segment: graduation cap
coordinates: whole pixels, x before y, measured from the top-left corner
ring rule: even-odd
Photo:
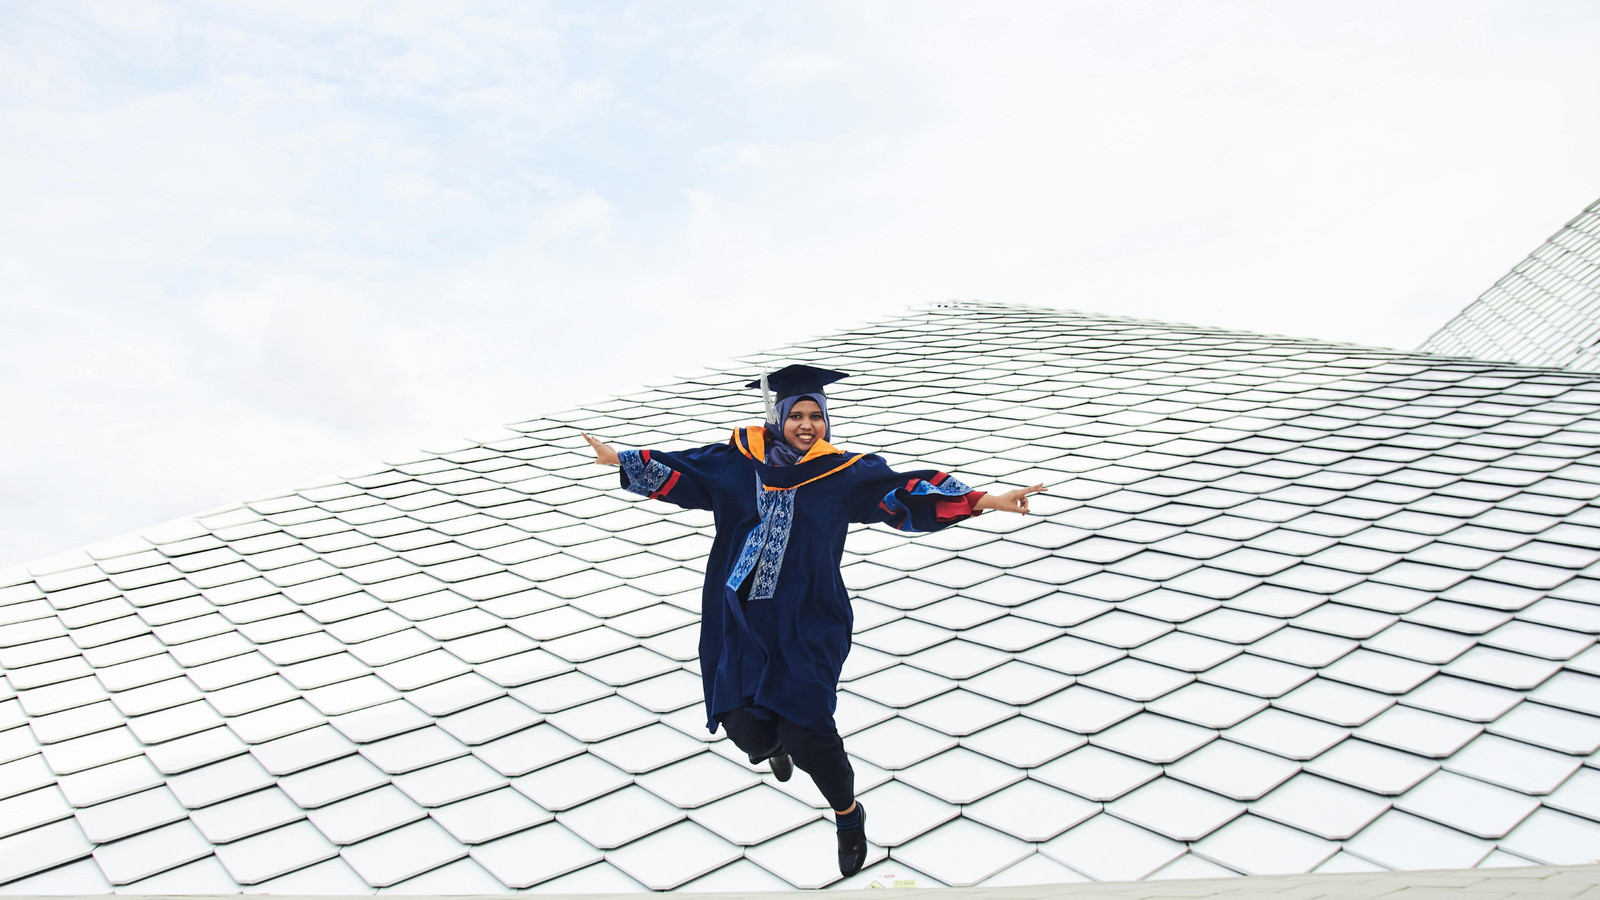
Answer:
[[[849,376],[845,373],[798,364],[793,364],[782,368],[746,385],[747,388],[766,388],[773,391],[777,400],[804,394],[822,393],[823,387]]]
[[[749,388],[761,388],[767,405],[768,421],[772,421],[775,414],[777,402],[790,397],[808,394],[822,395],[824,386],[848,377],[846,373],[799,364],[793,364],[767,374],[745,386]]]

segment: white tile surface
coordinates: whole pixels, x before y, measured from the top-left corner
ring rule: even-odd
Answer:
[[[1023,770],[994,760],[984,755],[962,747],[957,747],[901,771],[895,776],[898,780],[952,803],[963,805],[972,803],[1024,778],[1026,774]]]
[[[741,855],[740,849],[693,822],[681,822],[676,825],[663,829],[610,854],[607,860],[653,890],[670,890],[738,859]]]
[[[1503,849],[1543,864],[1575,864],[1582,860],[1591,860],[1594,846],[1600,839],[1600,825],[1592,821],[1551,809],[1541,809],[1533,814],[1499,844]]]
[[[374,889],[362,879],[340,857],[335,857],[253,885],[244,885],[244,894],[274,894],[301,895],[313,893],[318,890],[333,890],[342,895],[360,895],[374,893]]]
[[[475,861],[470,859],[460,859],[380,890],[379,894],[388,893],[410,896],[422,894],[438,896],[477,896],[512,893],[512,891]]]
[[[930,875],[951,886],[967,886],[979,883],[1034,853],[1032,845],[1005,833],[963,817],[954,820],[894,850],[894,858]]]
[[[1391,869],[1468,868],[1476,865],[1494,849],[1494,844],[1398,810],[1390,810],[1343,846],[1345,850]]]
[[[1253,813],[1330,840],[1343,840],[1352,837],[1389,809],[1392,804],[1388,798],[1303,772],[1249,806]]]
[[[738,860],[683,885],[681,889],[686,892],[699,893],[739,894],[768,891],[785,891],[792,890],[791,884],[748,860]]]
[[[866,832],[868,840],[875,845],[892,848],[909,841],[958,815],[959,808],[898,781],[890,781],[880,786],[859,794],[860,801],[868,808]]]
[[[1109,815],[1102,814],[1092,818],[1050,841],[1039,845],[1039,852],[1095,880],[1110,881],[1135,880],[1147,876],[1184,853],[1184,845]]]
[[[534,771],[512,780],[511,785],[547,810],[557,811],[567,809],[622,787],[632,781],[631,776],[590,754],[586,753]]]
[[[1028,520],[990,515],[923,538],[858,527],[846,543],[859,629],[837,714],[877,839],[919,858],[881,861],[843,887],[914,873],[919,885],[1340,869],[1456,863],[1499,839],[1482,866],[1582,859],[1600,803],[1583,762],[1600,750],[1598,515],[1600,461],[1582,424],[1600,413],[1593,376],[1014,307],[954,303],[807,343],[798,351],[848,368],[835,411],[844,443],[926,460],[985,488],[996,478],[1057,483]],[[250,882],[250,890],[335,893],[388,890],[643,890],[644,884],[759,889],[837,884],[824,802],[804,773],[781,786],[704,728],[696,650],[700,579],[712,518],[625,495],[580,453],[576,427],[663,448],[721,439],[754,408],[739,384],[779,356],[761,358],[420,453],[25,570],[0,589],[0,860],[0,892],[47,881],[103,893],[95,850],[135,886],[174,892]],[[147,855],[121,849],[177,826],[184,836]]]
[[[1168,777],[1161,777],[1107,804],[1106,809],[1108,813],[1179,841],[1196,842],[1246,810],[1243,805]]]
[[[431,819],[424,819],[356,844],[342,848],[339,854],[373,887],[385,887],[434,869],[467,855],[468,849]]]
[[[1292,761],[1226,740],[1213,742],[1164,768],[1167,774],[1182,781],[1238,801],[1250,801],[1258,799],[1299,772],[1301,767]]]
[[[212,855],[159,873],[132,883],[117,888],[117,893],[144,895],[169,895],[226,894],[238,892],[240,888],[217,858]]]
[[[1091,743],[1130,756],[1157,764],[1172,763],[1193,753],[1217,737],[1217,732],[1153,713],[1142,712],[1091,737]]]
[[[558,813],[556,817],[559,822],[594,846],[604,850],[614,849],[667,826],[683,818],[683,811],[636,785],[630,785],[584,804]]]
[[[611,863],[602,861],[568,874],[557,877],[528,889],[532,893],[545,893],[561,895],[580,894],[633,894],[647,892],[648,888]]]
[[[189,813],[164,786],[77,810],[76,817],[90,840],[99,843],[106,843],[187,818]]]
[[[336,844],[346,845],[358,842],[425,817],[429,813],[392,785],[385,785],[376,789],[310,811],[308,817],[315,827]]]
[[[650,772],[637,778],[637,783],[648,790],[682,809],[693,809],[746,789],[760,782],[760,776],[732,763],[713,753],[702,753],[680,762]]]
[[[802,890],[829,886],[840,880],[836,857],[836,828],[831,822],[815,821],[810,824],[746,850],[747,858]],[[885,850],[869,842],[868,866],[873,866],[885,858]]]
[[[465,756],[394,777],[393,784],[418,803],[429,808],[440,806],[503,787],[509,783],[507,778],[473,756]]]
[[[1540,806],[1538,799],[1446,771],[1440,771],[1394,800],[1397,808],[1485,839],[1502,838]]]
[[[467,844],[479,844],[547,822],[554,818],[553,814],[533,803],[512,788],[502,788],[426,812],[460,841]]]
[[[1035,853],[979,884],[985,887],[1001,887],[1066,884],[1089,881],[1085,876],[1040,853]]]
[[[1091,746],[1080,748],[1030,772],[1031,777],[1090,800],[1104,802],[1113,800],[1161,775],[1161,769],[1157,766],[1098,747]]]
[[[1029,779],[991,795],[963,809],[964,816],[1024,840],[1036,843],[1049,840],[1101,811],[1101,805]]]
[[[280,790],[272,787],[190,812],[190,818],[207,838],[217,844],[226,843],[305,818],[306,812]]]
[[[471,851],[472,857],[507,885],[516,888],[527,888],[595,863],[603,858],[603,853],[558,823],[553,822],[473,847]]]
[[[820,817],[819,811],[767,785],[759,785],[689,811],[689,818],[728,841],[741,846],[758,845]]]
[[[1150,881],[1187,881],[1199,879],[1231,878],[1240,873],[1206,859],[1191,852],[1183,855],[1148,876]]]
[[[313,809],[376,787],[389,781],[389,777],[359,756],[350,756],[278,779],[278,786],[303,808]]]
[[[1306,771],[1383,795],[1396,795],[1408,790],[1438,768],[1438,763],[1422,757],[1359,740],[1348,740],[1303,765]]]
[[[1294,874],[1312,871],[1332,857],[1340,849],[1338,844],[1253,815],[1243,815],[1212,833],[1192,847],[1195,854],[1237,872],[1252,875],[1279,874]]]
[[[67,819],[33,828],[0,840],[0,874],[4,874],[8,881],[37,873],[89,855],[94,848],[74,819]]]
[[[301,870],[316,863],[336,857],[340,850],[308,822],[302,821],[218,847],[217,856],[235,880],[241,884],[254,885]]]
[[[184,820],[117,841],[96,846],[94,858],[113,885],[124,885],[210,855],[213,847],[193,824]]]

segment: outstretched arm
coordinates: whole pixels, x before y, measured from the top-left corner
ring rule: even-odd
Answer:
[[[1047,488],[1042,483],[1026,488],[1020,488],[1000,494],[988,493],[979,498],[974,505],[975,511],[996,510],[1012,512],[1025,515],[1029,513],[1029,505],[1028,496],[1032,494],[1046,492]]]
[[[974,490],[950,474],[929,470],[895,472],[877,455],[869,455],[853,470],[858,484],[852,491],[850,521],[868,524],[883,523],[905,532],[922,533],[936,531],[972,517],[987,509],[1005,510],[1023,514],[1028,512],[1028,496],[1045,490],[1042,484],[994,495]]]
[[[624,490],[654,499],[664,500],[681,507],[708,510],[713,508],[711,487],[733,453],[732,448],[726,445],[715,445],[678,452],[665,452],[649,450],[618,450],[586,432],[583,436],[594,452],[596,464],[620,466],[620,485]]]

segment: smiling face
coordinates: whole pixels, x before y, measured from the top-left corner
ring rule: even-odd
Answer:
[[[808,452],[818,439],[826,440],[827,426],[825,418],[820,407],[814,400],[803,399],[794,403],[784,423],[784,440],[801,453]]]

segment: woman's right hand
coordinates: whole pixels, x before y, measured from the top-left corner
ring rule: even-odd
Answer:
[[[620,465],[620,460],[617,452],[613,447],[584,432],[583,437],[590,445],[596,455],[596,462],[605,465]]]

